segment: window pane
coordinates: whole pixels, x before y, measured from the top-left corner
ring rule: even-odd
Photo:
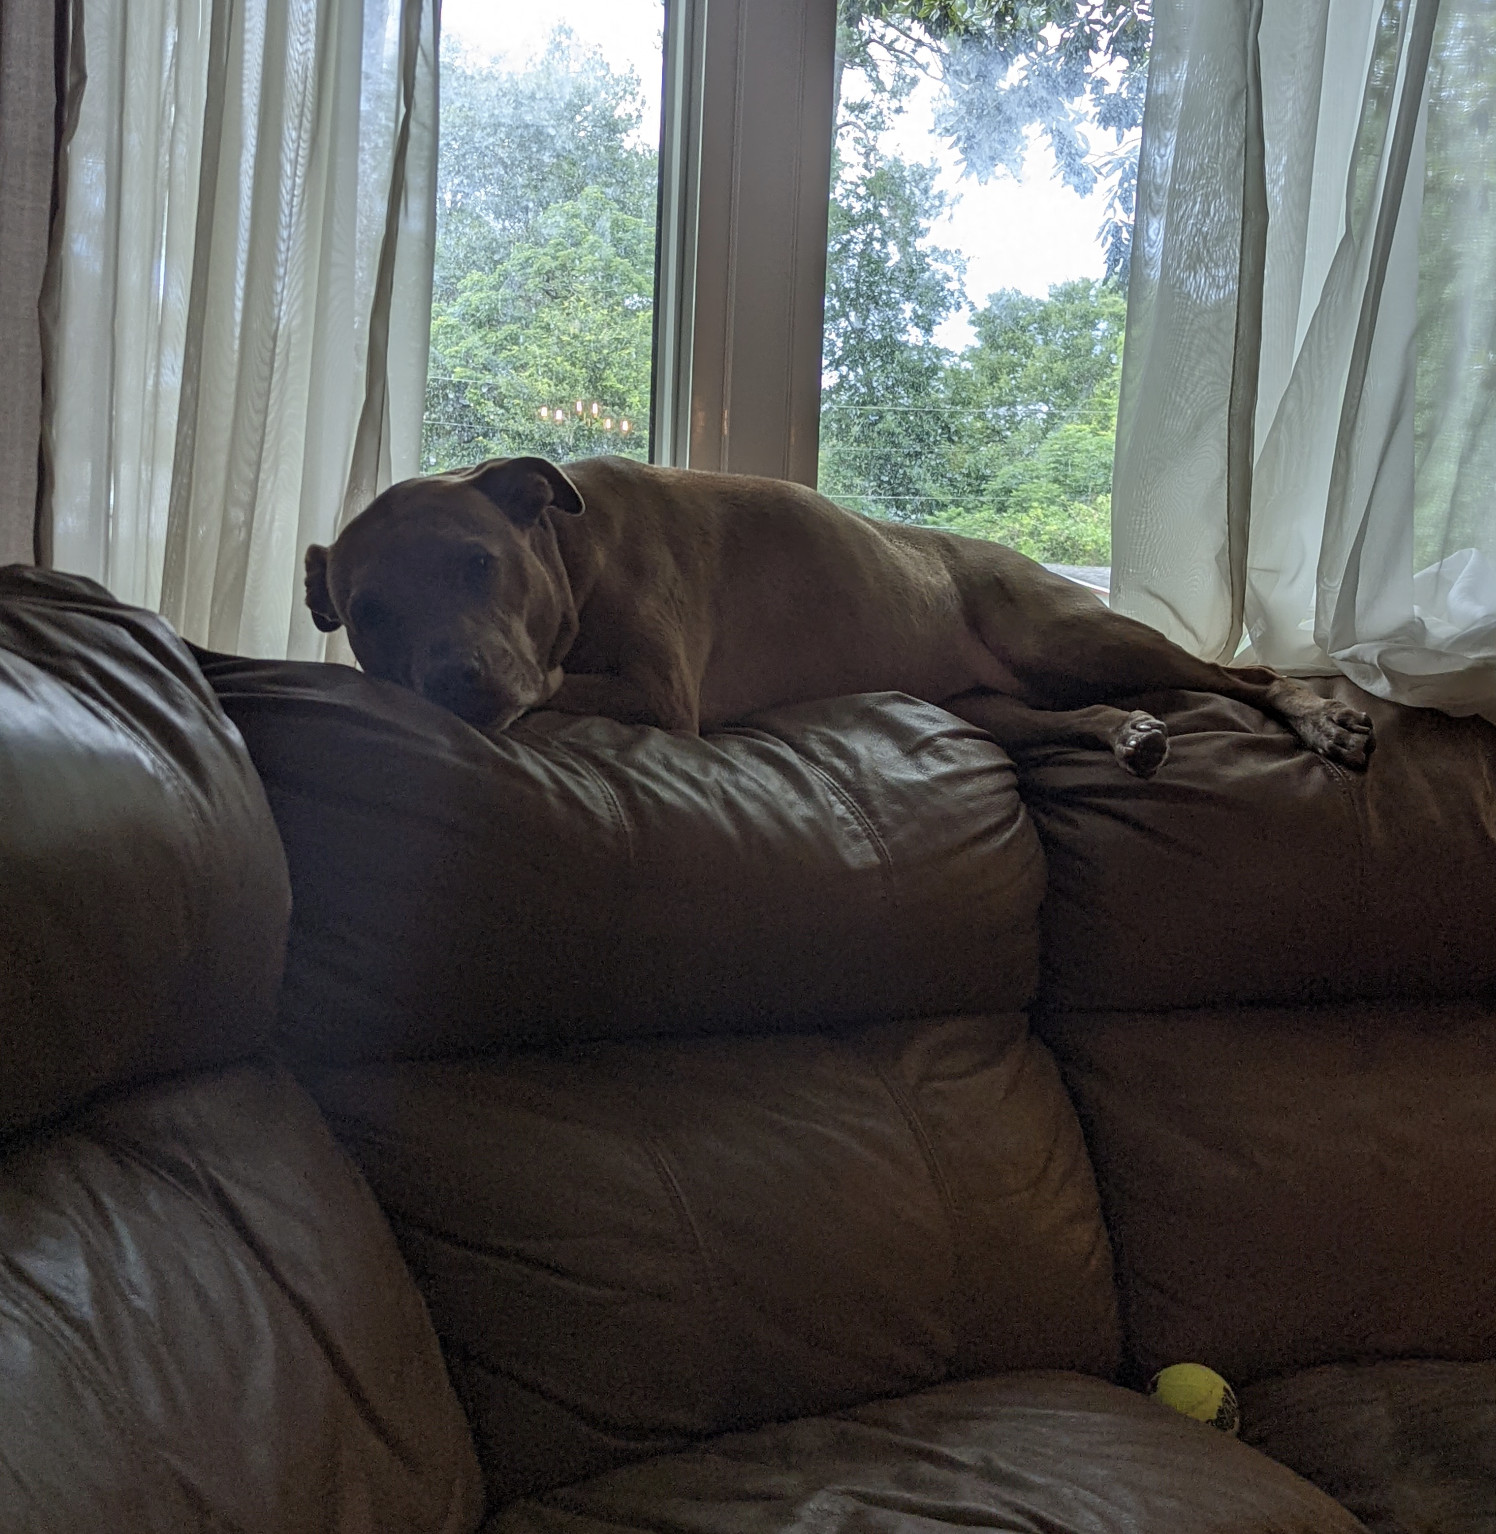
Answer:
[[[529,451],[564,460],[608,451],[647,458],[652,356],[663,11],[661,0],[558,0],[544,8],[496,7],[488,0],[445,0],[442,7],[441,130],[432,335],[422,450],[427,472]]]
[[[1136,161],[1151,25],[1149,0],[1079,0],[1046,6],[1000,7],[932,0],[840,0],[836,139],[829,241],[820,456],[821,492],[861,512],[998,540],[1106,590],[1110,557],[1110,489]]]

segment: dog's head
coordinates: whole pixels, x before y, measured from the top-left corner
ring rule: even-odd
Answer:
[[[560,663],[576,634],[577,617],[551,514],[579,515],[585,510],[582,497],[563,471],[541,457],[490,460],[469,469],[403,481],[383,492],[341,532],[330,548],[312,544],[306,555],[306,603],[318,628],[330,632],[346,625],[353,653],[366,673],[410,687],[480,728],[502,728],[527,709],[545,701],[560,683]]]

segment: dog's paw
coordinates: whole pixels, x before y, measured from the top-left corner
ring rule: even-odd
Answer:
[[[1117,760],[1129,773],[1144,779],[1152,777],[1167,759],[1169,748],[1167,728],[1163,721],[1142,711],[1133,711],[1114,735],[1112,746]]]
[[[1334,763],[1358,771],[1365,771],[1375,744],[1372,719],[1363,712],[1332,699],[1322,701],[1321,707],[1294,721],[1293,726],[1301,741],[1312,750]]]

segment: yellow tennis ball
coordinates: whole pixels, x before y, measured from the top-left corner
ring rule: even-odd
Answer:
[[[1240,1410],[1235,1393],[1225,1379],[1206,1366],[1194,1363],[1181,1363],[1163,1369],[1154,1376],[1148,1386],[1148,1394],[1181,1414],[1212,1425],[1232,1435],[1237,1435],[1240,1424]]]

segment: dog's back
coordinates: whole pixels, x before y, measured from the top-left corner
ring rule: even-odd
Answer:
[[[702,724],[726,721],[764,707],[856,691],[895,690],[926,698],[946,697],[979,685],[1017,691],[1017,681],[972,628],[963,587],[971,580],[1000,579],[1003,559],[1032,563],[996,546],[933,530],[877,522],[848,511],[805,487],[773,479],[660,468],[606,457],[564,465],[588,506],[588,516],[560,531],[581,608],[583,633],[610,634],[621,621],[637,622],[640,605],[668,600],[683,619],[699,679]]]

